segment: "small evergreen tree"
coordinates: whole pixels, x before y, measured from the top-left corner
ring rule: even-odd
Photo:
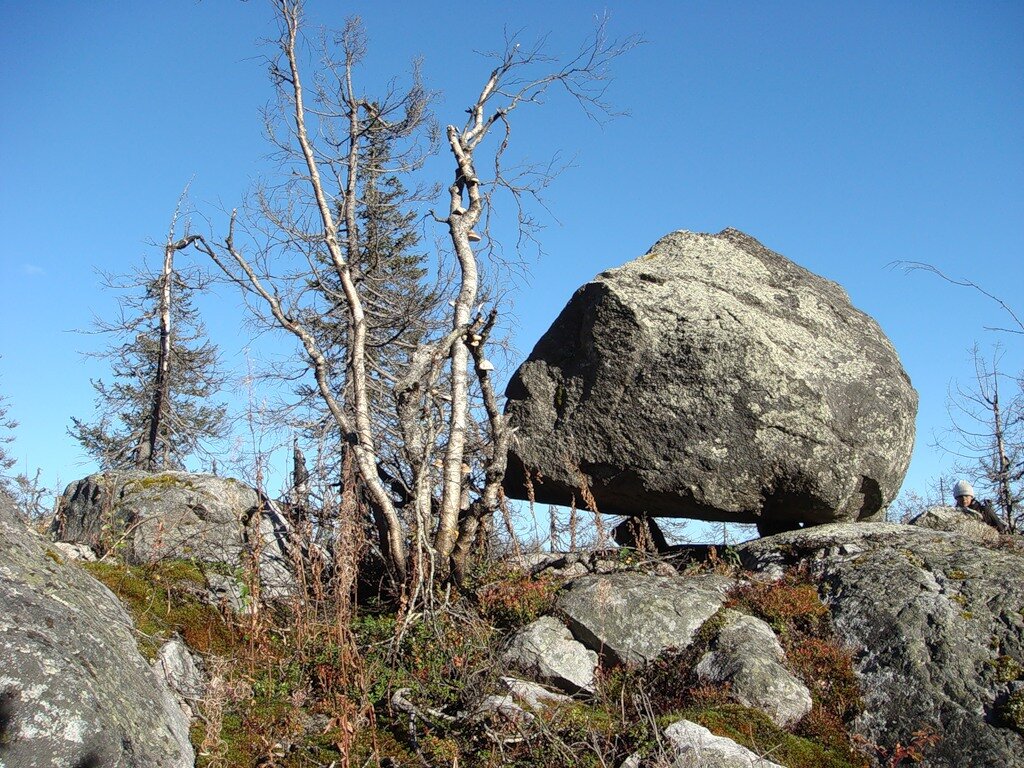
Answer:
[[[382,438],[380,468],[395,480],[401,472],[402,461],[397,457],[400,444],[392,386],[407,366],[415,350],[438,324],[436,316],[438,288],[426,284],[425,254],[419,249],[420,238],[415,228],[416,215],[411,207],[421,194],[409,192],[395,171],[403,163],[392,158],[395,135],[370,118],[365,129],[361,158],[363,175],[360,180],[356,224],[358,229],[359,257],[353,266],[366,317],[366,359],[372,416]],[[330,363],[336,388],[343,389],[350,336],[346,309],[342,300],[329,301],[326,311],[310,317],[309,324]],[[314,413],[309,436],[318,438],[326,431],[332,436],[325,442],[336,447],[342,438],[316,389],[305,384],[297,389]],[[322,297],[339,297],[344,294],[335,272],[328,268],[329,255],[322,254],[318,260],[326,266],[309,285]],[[339,465],[344,451],[335,450]]]
[[[193,300],[196,293],[206,287],[201,272],[174,269],[171,256],[192,242],[189,237],[175,242],[169,237],[165,249],[165,268],[160,274],[142,271],[126,282],[105,276],[105,286],[124,292],[119,301],[120,317],[115,323],[96,319],[94,331],[113,335],[117,345],[96,355],[110,360],[113,381],[92,381],[96,394],[96,417],[90,421],[73,417],[69,432],[104,469],[183,469],[187,458],[205,453],[205,443],[223,436],[226,430],[226,408],[208,403],[225,380],[219,370],[217,348],[208,339]]]

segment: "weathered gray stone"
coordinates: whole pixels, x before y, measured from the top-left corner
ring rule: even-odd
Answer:
[[[530,490],[536,502],[564,504],[587,498],[581,488],[588,487],[601,512],[757,523],[766,529],[798,527],[796,523],[865,520],[879,516],[898,491],[908,465],[913,444],[917,397],[890,342],[871,318],[852,307],[842,288],[805,270],[735,229],[714,235],[678,231],[661,239],[646,256],[604,273],[579,289],[509,383],[507,413],[518,430],[511,449],[505,492],[513,498],[527,498],[526,472],[540,471]]]
[[[219,607],[223,605],[237,615],[249,614],[253,609],[252,601],[246,595],[244,583],[238,578],[209,572],[206,576],[209,587],[206,602]]]
[[[71,766],[102,766],[106,768],[192,768],[194,756],[188,737],[188,720],[156,674],[138,652],[132,621],[111,592],[75,565],[66,561],[16,518],[11,501],[0,492],[0,654],[0,766],[11,768],[67,768]]]
[[[1024,736],[1001,724],[1000,713],[1014,683],[1001,671],[1024,662],[1024,553],[1010,543],[996,550],[961,535],[898,524],[879,523],[867,525],[834,524],[782,534],[738,546],[747,567],[806,564],[820,581],[820,591],[831,612],[838,636],[851,648],[862,649],[854,662],[864,690],[864,712],[853,725],[866,740],[891,749],[896,743],[909,744],[920,729],[940,735],[941,741],[927,752],[927,764],[933,768],[973,767],[978,768],[1024,765]]]
[[[547,616],[538,619],[512,636],[503,655],[503,661],[510,666],[569,693],[593,692],[598,658],[596,653],[575,640],[566,626],[553,617]]]
[[[727,609],[723,615],[724,623],[713,640],[709,652],[700,659],[695,670],[699,677],[704,681],[730,684],[730,694],[741,704],[764,712],[779,726],[785,727],[797,722],[809,712],[812,706],[812,697],[806,686],[784,667],[785,654],[774,632],[768,624],[760,619]]]
[[[669,577],[628,572],[604,575],[591,575],[575,579],[556,599],[556,610],[566,617],[573,635],[586,646],[616,663],[641,664],[652,661],[670,648],[685,649],[701,625],[719,610],[732,583],[728,578],[711,574]]]
[[[487,720],[505,725],[529,722],[535,720],[535,715],[519,704],[513,695],[511,693],[502,695],[488,695],[483,697],[469,714],[469,720]]]
[[[971,516],[955,508],[943,506],[935,506],[927,509],[919,515],[910,520],[909,524],[929,529],[957,533],[986,544],[994,544],[999,542],[999,534],[997,530],[984,522],[978,517]]]
[[[663,729],[667,742],[665,759],[648,764],[637,756],[632,756],[625,761],[621,768],[643,768],[647,764],[675,768],[785,768],[780,765],[758,755],[728,738],[716,736],[703,726],[688,720],[680,720]]]
[[[195,658],[185,643],[177,637],[168,641],[161,646],[153,663],[154,670],[162,678],[174,695],[182,709],[190,718],[199,713],[201,700],[205,690],[205,678]]]
[[[259,542],[261,593],[266,598],[285,597],[296,587],[288,551],[288,523],[269,500],[263,499],[249,486],[230,478],[180,472],[159,472],[122,471],[93,474],[68,486],[60,500],[51,530],[57,541],[85,544],[101,551],[113,546],[128,563],[145,563],[169,557],[224,563],[233,568],[243,565],[243,555]]]

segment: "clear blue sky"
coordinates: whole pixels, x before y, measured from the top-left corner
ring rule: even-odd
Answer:
[[[641,34],[648,42],[619,62],[609,98],[632,115],[601,127],[588,123],[562,99],[519,116],[514,139],[518,155],[540,160],[556,153],[575,161],[546,195],[554,217],[541,235],[544,251],[516,292],[516,342],[524,357],[576,288],[599,272],[643,254],[655,240],[675,228],[715,232],[732,225],[847,289],[855,305],[877,319],[894,344],[920,395],[917,447],[906,485],[921,487],[950,463],[931,447],[933,433],[946,425],[945,398],[952,379],[969,379],[968,349],[976,340],[987,346],[1001,338],[983,328],[1004,323],[993,302],[924,274],[905,275],[886,266],[896,260],[924,260],[957,277],[969,277],[1024,310],[1024,4],[1017,2],[636,2],[526,2],[517,3],[311,2],[311,21],[339,26],[346,14],[362,15],[371,38],[366,77],[380,82],[407,74],[412,57],[423,55],[426,83],[444,94],[436,109],[442,122],[460,121],[490,66],[473,51],[500,48],[504,29],[522,30],[526,40],[550,31],[549,51],[565,53],[588,32],[594,13],[609,10],[615,35]],[[105,375],[103,364],[79,356],[103,341],[73,333],[113,308],[113,297],[101,291],[95,269],[126,272],[163,237],[177,197],[190,178],[193,205],[212,214],[238,204],[252,179],[270,170],[257,111],[270,97],[258,40],[273,34],[270,9],[264,2],[170,0],[69,2],[0,0],[0,46],[5,66],[0,124],[0,388],[21,424],[13,450],[21,470],[43,467],[47,481],[65,483],[93,469],[66,432],[71,415],[89,416],[94,395],[88,380]],[[237,297],[226,290],[206,319],[230,366],[244,367]],[[1024,366],[1021,337],[1002,337],[1009,348],[1004,366],[1015,373]]]

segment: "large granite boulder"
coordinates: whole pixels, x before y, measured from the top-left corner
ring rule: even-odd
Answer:
[[[976,768],[1024,765],[1024,737],[1009,712],[1011,698],[1024,682],[1024,549],[1010,540],[993,549],[959,534],[897,524],[881,523],[866,525],[836,524],[781,534],[739,546],[745,566],[765,571],[803,563],[820,580],[820,592],[831,613],[837,634],[849,647],[860,650],[855,663],[864,693],[864,711],[853,725],[868,742],[892,749],[896,743],[911,744],[920,730],[940,737],[938,744],[927,752],[927,764],[933,768],[972,766]]]
[[[184,558],[224,564],[233,569],[243,565],[244,554],[258,551],[262,594],[270,598],[288,595],[296,586],[289,549],[289,525],[272,503],[247,485],[230,478],[180,472],[114,471],[94,474],[69,485],[59,500],[51,531],[56,541],[86,544],[100,552],[112,548],[128,563],[147,563],[163,558]]]
[[[740,232],[731,229],[715,235],[678,231],[659,240],[646,256],[601,274],[578,290],[509,383],[507,413],[517,430],[510,456],[505,492],[511,497],[565,505],[595,502],[600,512],[756,523],[768,531],[835,521],[869,520],[879,517],[901,486],[913,446],[917,396],[892,346],[873,319],[853,307],[841,287],[807,271]]]
[[[69,562],[17,519],[11,501],[0,492],[0,651],[0,766],[24,768],[66,768],[70,766],[102,766],[106,768],[192,768],[194,755],[188,736],[189,720],[138,650],[132,621],[111,591]]]

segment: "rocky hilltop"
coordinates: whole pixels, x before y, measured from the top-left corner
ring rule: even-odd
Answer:
[[[16,518],[7,499],[0,497],[0,768],[156,768],[338,765],[417,766],[615,766],[619,768],[864,768],[917,762],[935,768],[1024,766],[1024,544],[950,508],[932,507],[906,526],[878,521],[902,481],[912,449],[916,396],[893,348],[875,322],[851,306],[843,291],[733,229],[714,235],[672,232],[641,258],[583,285],[508,385],[508,414],[517,431],[505,484],[509,495],[624,514],[661,552],[646,552],[639,534],[619,548],[559,553],[485,552],[467,577],[446,585],[417,582],[413,603],[366,587],[367,557],[356,539],[362,520],[298,515],[234,479],[177,472],[106,472],[69,484],[45,539]],[[649,520],[660,515],[756,523],[764,537],[733,548],[667,546]]]
[[[597,730],[610,728],[602,709],[610,699],[646,703],[610,742],[615,765],[630,768],[695,765],[696,756],[722,767],[894,765],[895,755],[915,755],[934,768],[1024,765],[1024,548],[1015,536],[991,537],[983,530],[945,531],[932,528],[938,509],[915,525],[872,523],[828,524],[759,539],[709,558],[682,549],[669,558],[648,559],[630,550],[535,555],[519,562],[526,572],[484,585],[456,613],[477,609],[489,624],[485,644],[472,647],[454,635],[424,634],[425,644],[411,644],[411,686],[385,682],[398,656],[383,659],[377,729],[391,718],[416,742],[441,728],[471,751],[479,729],[511,744],[524,744],[574,718]],[[168,637],[148,664],[136,644],[157,639],[134,633],[131,619],[112,593],[13,516],[6,501],[0,507],[0,531],[8,543],[0,570],[0,636],[8,661],[0,673],[0,766],[110,765],[128,767],[193,765],[188,722],[210,724],[209,715],[232,705],[254,717],[266,707],[284,708],[292,729],[305,722],[315,736],[331,723],[314,714],[321,704],[307,698],[266,699],[276,688],[262,688],[258,702],[248,661],[226,695],[224,648],[188,647],[181,637]],[[432,654],[451,655],[453,681],[424,678]],[[460,678],[457,699],[432,701],[438,684],[447,690]],[[187,510],[167,504],[153,507],[177,520]],[[233,737],[258,746],[261,737],[245,729]],[[171,584],[160,581],[155,594],[171,602]],[[639,738],[658,722],[659,736]],[[124,572],[147,579],[145,568]],[[119,581],[130,597],[138,587]],[[165,482],[164,494],[182,503]],[[181,626],[190,643],[199,635]],[[239,653],[253,644],[242,635]],[[283,656],[281,670],[298,662]],[[534,602],[539,589],[550,601]],[[203,727],[192,733],[200,747]],[[255,626],[241,615],[238,626]]]

